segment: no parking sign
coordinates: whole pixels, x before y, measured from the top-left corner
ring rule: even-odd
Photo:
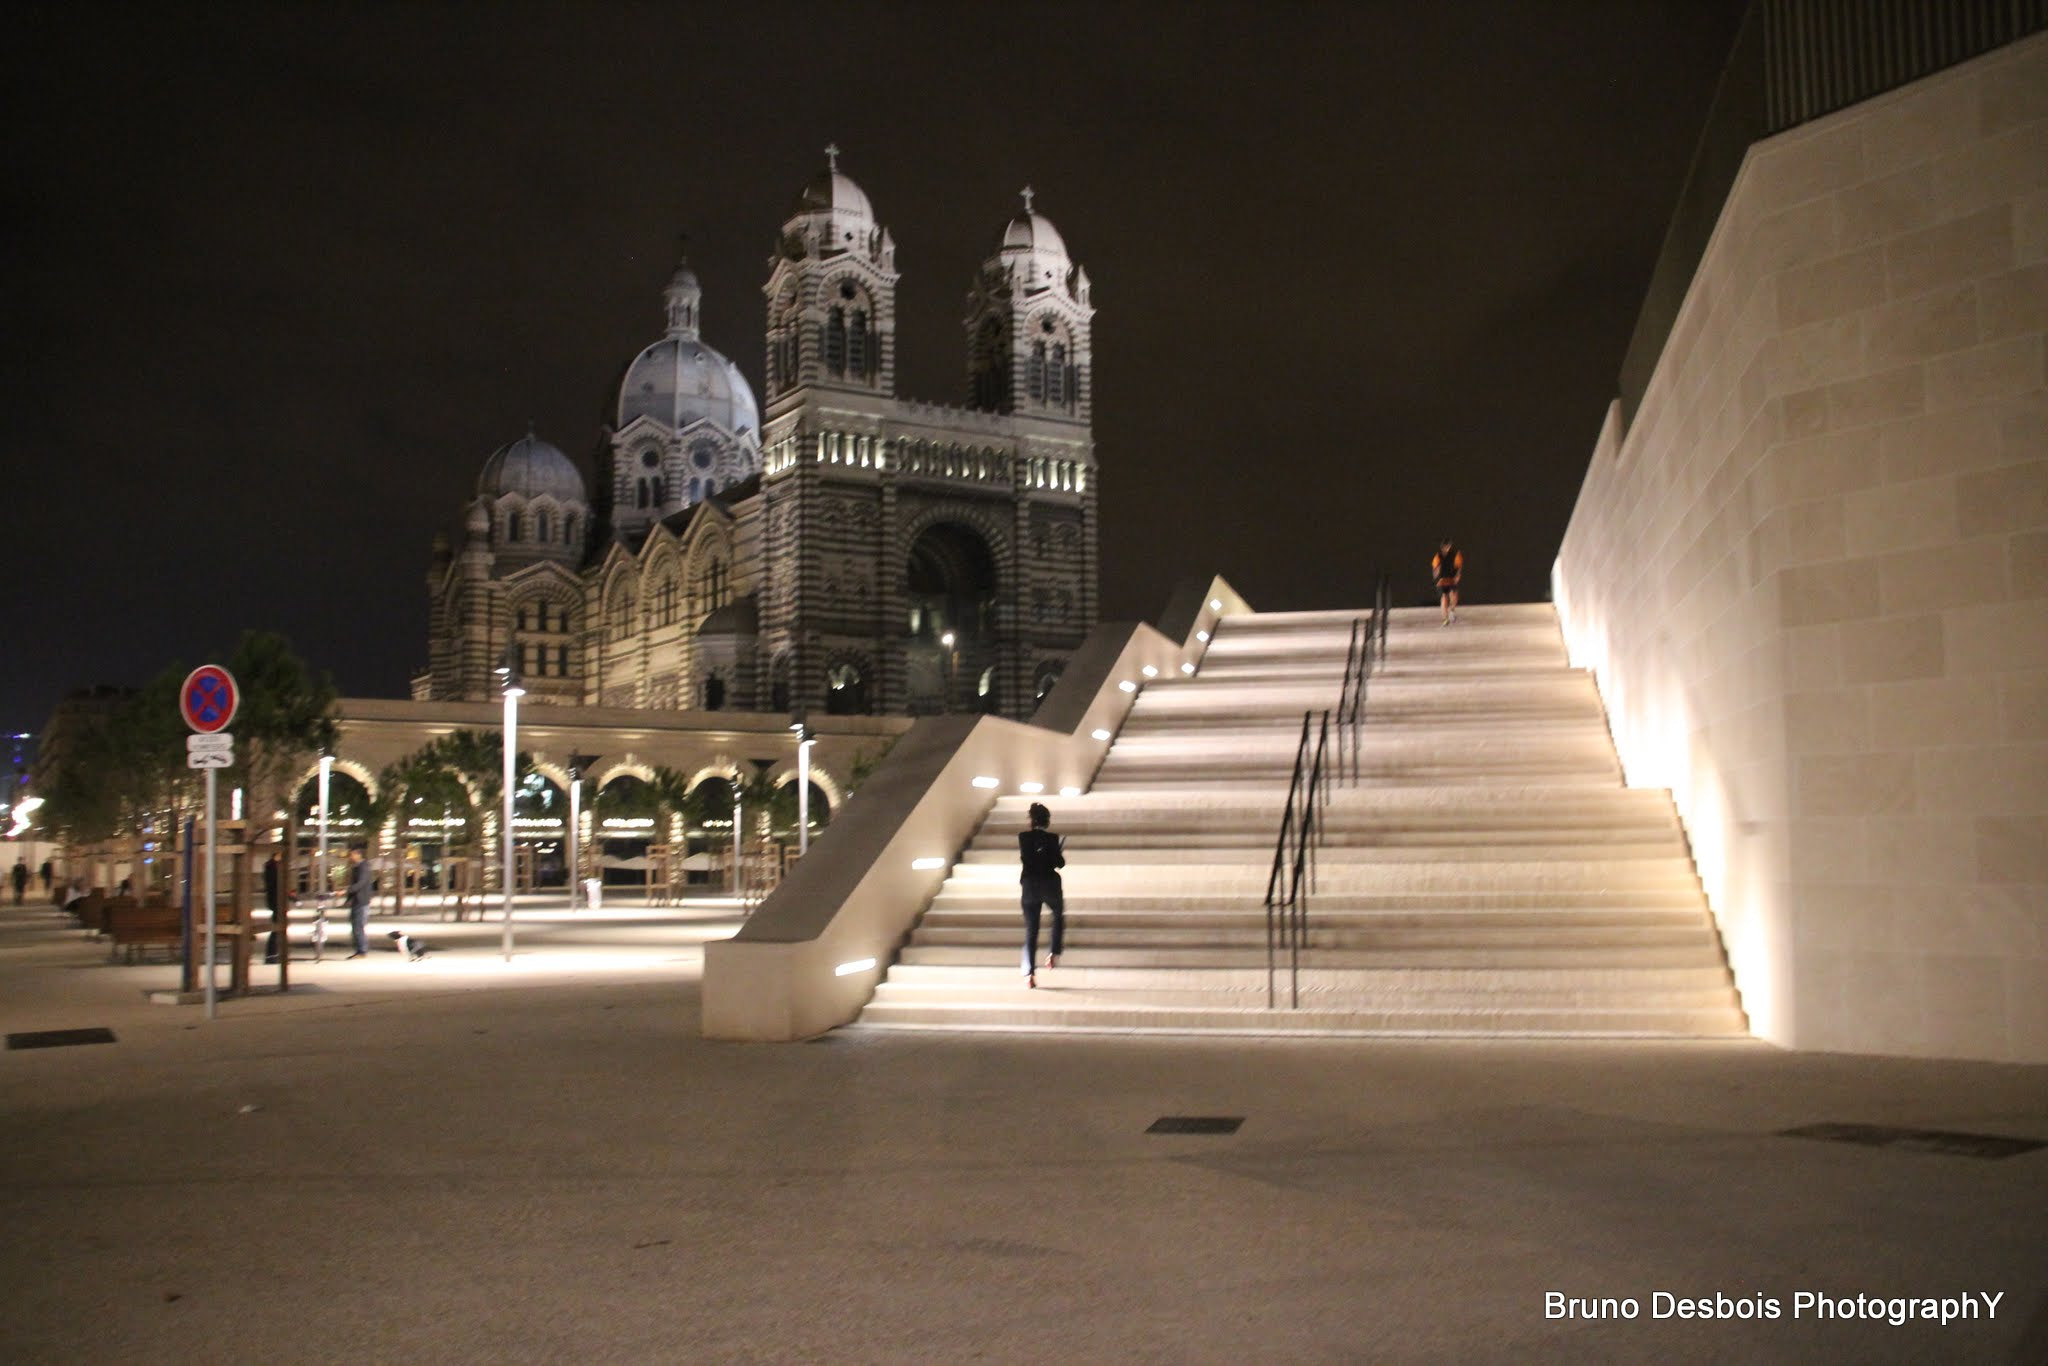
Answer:
[[[180,689],[180,710],[184,720],[195,733],[212,734],[224,731],[234,717],[239,705],[239,692],[235,679],[225,668],[209,664],[195,669],[189,674]]]

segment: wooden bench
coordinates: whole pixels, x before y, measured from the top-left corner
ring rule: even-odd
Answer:
[[[140,951],[152,946],[167,948],[175,952],[182,947],[183,929],[180,908],[157,898],[139,904],[131,897],[116,897],[108,900],[106,911],[107,932],[111,941],[110,958],[136,962]]]

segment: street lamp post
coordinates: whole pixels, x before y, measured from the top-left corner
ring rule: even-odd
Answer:
[[[809,775],[809,754],[816,737],[801,712],[790,728],[797,735],[798,831],[799,857],[808,853]]]
[[[944,697],[942,710],[949,714],[953,705],[956,633],[949,630],[942,633],[940,640],[945,652],[944,665]]]
[[[328,903],[329,879],[329,815],[330,783],[334,756],[324,753],[319,757],[318,784],[318,896],[317,905],[324,910]]]
[[[572,912],[579,908],[581,893],[580,864],[580,796],[582,773],[595,762],[596,756],[573,753],[569,756],[570,796],[571,805],[569,823],[568,856],[569,906]]]
[[[525,692],[518,670],[513,647],[508,645],[504,662],[498,669],[504,700],[501,838],[503,897],[502,953],[508,963],[513,954],[514,932],[515,854],[513,840],[513,828],[517,755],[517,701]]]

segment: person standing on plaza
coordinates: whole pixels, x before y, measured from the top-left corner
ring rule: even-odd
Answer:
[[[24,859],[18,858],[11,872],[11,878],[16,906],[24,905],[25,890],[30,879],[30,871]]]
[[[265,904],[270,914],[273,928],[268,940],[265,957],[266,963],[276,963],[281,960],[286,932],[286,918],[283,911],[287,896],[282,884],[282,864],[279,852],[273,851],[263,867],[262,876]]]
[[[1447,536],[1442,539],[1439,551],[1432,557],[1432,569],[1443,613],[1442,625],[1447,626],[1455,622],[1463,563],[1463,557],[1451,538]]]
[[[374,878],[372,870],[360,848],[351,848],[348,854],[348,870],[346,888],[346,897],[349,904],[353,951],[348,957],[352,959],[365,956],[367,952],[367,918],[374,891]]]
[[[54,872],[52,861],[46,858],[40,865],[39,876],[44,898],[48,901],[52,891]]]
[[[1063,948],[1064,928],[1064,904],[1062,878],[1058,870],[1064,866],[1063,840],[1049,831],[1050,811],[1042,803],[1033,803],[1029,809],[1030,829],[1019,833],[1022,896],[1021,902],[1025,925],[1023,968],[1027,986],[1036,988],[1035,966],[1042,907],[1050,907],[1052,921],[1048,967],[1056,967]]]

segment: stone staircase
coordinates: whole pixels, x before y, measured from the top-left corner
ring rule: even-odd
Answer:
[[[1397,610],[1390,619],[1388,662],[1371,680],[1354,786],[1332,786],[1295,1009],[1284,969],[1275,980],[1280,1009],[1268,1009],[1264,895],[1304,711],[1336,707],[1354,613],[1273,613],[1225,617],[1196,676],[1147,684],[1086,795],[1052,800],[1054,830],[1066,836],[1067,951],[1032,991],[1023,985],[1016,840],[1032,796],[1001,797],[880,984],[861,1023],[881,1027],[1140,1030],[1191,1032],[1594,1036],[1743,1036],[1747,1026],[1669,794],[1625,788],[1593,679],[1568,665],[1553,608],[1536,604],[1469,607],[1446,629],[1436,609]]]

